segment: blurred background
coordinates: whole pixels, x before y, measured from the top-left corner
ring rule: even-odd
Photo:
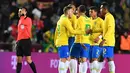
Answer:
[[[98,7],[100,7],[100,3],[104,1],[108,2],[110,5],[110,10],[113,15],[114,15],[116,23],[116,29],[115,27],[116,32],[116,36],[115,34],[116,40],[115,53],[123,54],[127,54],[130,53],[130,0],[1,0],[0,3],[0,52],[15,52],[15,46],[17,35],[17,26],[19,18],[18,17],[18,10],[20,7],[25,6],[28,10],[28,16],[32,18],[33,25],[32,30],[32,37],[31,39],[33,43],[32,50],[32,52],[36,52],[57,53],[57,49],[54,45],[53,41],[56,24],[61,14],[63,14],[63,7],[69,4],[73,4],[77,6],[81,5],[82,4],[87,6],[88,8],[86,9],[87,11],[90,6],[94,5]],[[88,11],[87,12],[88,14]]]
[[[54,35],[56,24],[61,14],[63,14],[63,7],[69,4],[74,4],[76,7],[82,4],[87,6],[86,11],[87,9],[87,16],[88,14],[88,8],[93,5],[97,6],[99,9],[101,2],[105,1],[109,3],[110,5],[110,11],[113,15],[115,19],[116,23],[115,31],[116,43],[114,51],[115,53],[115,58],[114,58],[116,66],[116,73],[130,73],[129,67],[130,65],[130,39],[130,0],[0,0],[0,60],[0,73],[15,73],[17,61],[16,63],[16,57],[15,50],[16,52],[15,45],[16,47],[17,30],[17,26],[19,18],[18,17],[18,9],[23,6],[25,6],[28,10],[28,16],[32,18],[33,25],[32,28],[32,36],[31,41],[32,39],[32,57],[36,65],[38,73],[58,73],[57,70],[59,59],[57,54],[57,50],[58,50],[54,45]],[[23,68],[21,73],[32,73],[32,72],[26,61],[23,61]],[[108,69],[108,65],[104,66],[103,73],[109,73]],[[105,65],[105,60],[104,63]]]

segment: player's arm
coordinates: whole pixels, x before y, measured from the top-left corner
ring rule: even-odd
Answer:
[[[108,26],[107,31],[103,38],[103,39],[107,40],[105,39],[110,37],[108,36],[110,36],[112,32],[114,32],[113,28],[114,29],[115,22],[114,21],[114,20],[109,17],[106,18],[107,26]]]
[[[85,31],[78,29],[74,30],[72,27],[71,22],[68,20],[64,20],[64,27],[66,27],[69,32],[73,34],[80,35],[81,34],[85,34]]]
[[[56,41],[58,34],[57,26],[56,28],[54,38],[54,43],[56,46]]]
[[[75,30],[77,27],[77,18],[74,14],[73,19],[73,24]]]

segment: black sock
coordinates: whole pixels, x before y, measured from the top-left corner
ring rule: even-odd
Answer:
[[[22,67],[22,63],[17,63],[17,66],[16,73],[20,73]]]
[[[32,62],[29,64],[34,73],[37,73],[36,70],[35,64]]]

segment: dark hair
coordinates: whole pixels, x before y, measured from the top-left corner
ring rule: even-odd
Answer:
[[[63,10],[64,14],[66,14],[68,10],[72,9],[73,8],[69,6],[65,6]]]
[[[96,6],[92,6],[88,9],[93,10],[97,12],[98,12],[98,8]]]
[[[102,7],[105,8],[109,10],[109,4],[107,2],[103,2],[100,4],[104,6]]]
[[[85,11],[86,13],[86,9],[85,5],[80,5],[79,8],[80,12],[84,13]]]
[[[26,11],[27,13],[28,11],[28,9],[24,6],[20,9],[25,9]]]

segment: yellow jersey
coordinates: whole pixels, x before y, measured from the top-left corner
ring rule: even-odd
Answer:
[[[77,21],[77,29],[81,29],[82,31],[86,31],[87,29],[91,29],[91,22],[90,18],[89,18],[86,16],[80,16]],[[75,43],[81,43],[90,44],[90,34],[85,34],[83,35],[76,35],[75,38]]]
[[[102,40],[101,38],[98,42],[98,43],[95,43],[94,40],[95,39],[98,37],[99,37],[99,34],[100,36],[103,32],[103,19],[102,19],[99,17],[95,18],[97,19],[92,19],[91,17],[92,29],[92,33],[90,38],[91,44],[92,45],[99,45],[99,44]]]
[[[69,39],[68,32],[70,32],[72,34],[80,35],[81,34],[85,34],[85,31],[79,30],[81,29],[77,30],[78,29],[75,30],[73,29],[70,21],[68,17],[64,15],[64,16],[61,17],[57,23],[57,25],[55,33],[55,38],[54,42],[55,40],[55,44],[58,48],[58,46],[68,45],[68,37]]]
[[[115,20],[112,14],[108,13],[105,15],[105,18],[103,26],[103,39],[105,39],[106,40],[104,45],[102,46],[115,46]]]
[[[76,29],[77,18],[76,15],[73,14],[71,18],[69,18],[70,21],[73,28],[74,29]],[[71,34],[69,31],[68,33],[69,37],[74,37],[74,34]],[[64,17],[66,15],[62,14],[60,18]]]

